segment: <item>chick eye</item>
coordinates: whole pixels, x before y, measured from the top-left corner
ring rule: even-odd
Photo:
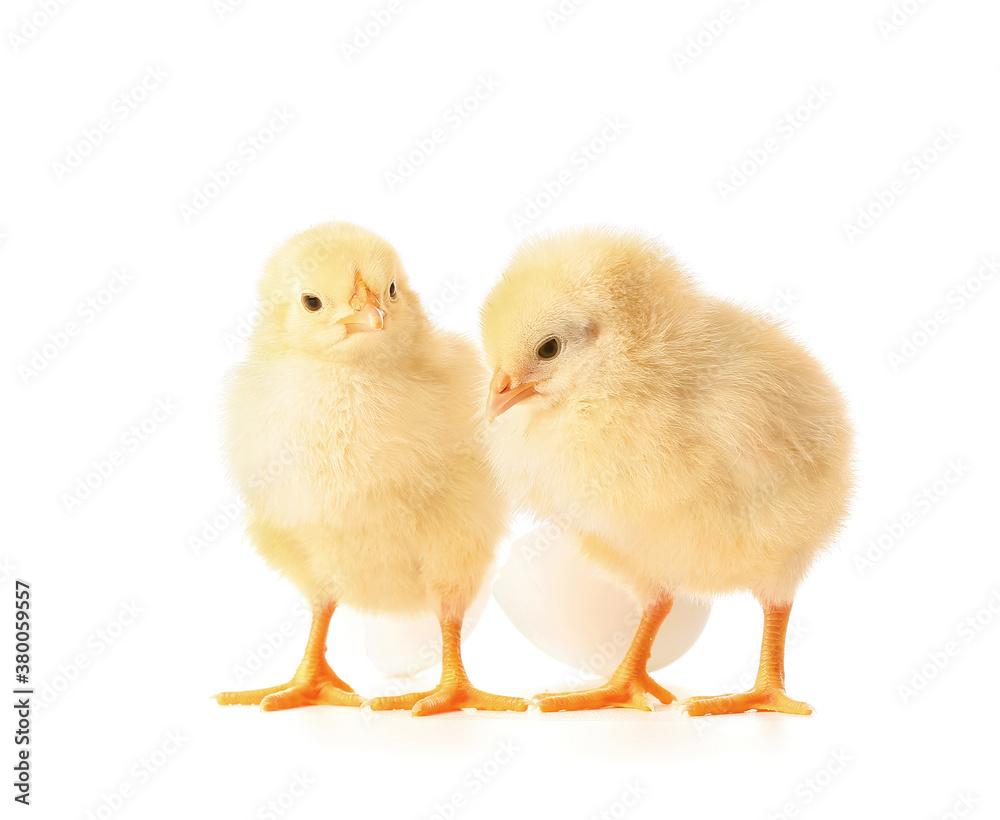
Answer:
[[[395,300],[397,294],[397,290],[395,281],[393,280],[390,284],[388,291],[389,298]]]
[[[550,337],[539,344],[536,350],[536,356],[542,360],[551,360],[558,356],[561,351],[562,346],[560,340],[556,337]]]
[[[320,298],[312,294],[304,293],[301,298],[302,304],[305,309],[310,312],[318,312],[322,307],[322,302]]]

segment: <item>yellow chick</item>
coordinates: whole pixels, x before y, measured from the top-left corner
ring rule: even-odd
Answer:
[[[809,714],[812,708],[784,694],[784,638],[796,588],[845,517],[852,486],[852,432],[841,396],[820,365],[773,320],[702,292],[664,248],[643,236],[604,229],[582,229],[532,241],[521,247],[481,310],[482,336],[493,376],[488,399],[490,453],[497,473],[518,503],[540,516],[570,521],[586,555],[630,583],[645,609],[628,653],[607,684],[585,692],[539,695],[542,711],[619,707],[648,708],[647,693],[668,704],[675,696],[651,679],[646,668],[652,642],[678,591],[704,598],[740,590],[750,590],[764,609],[764,631],[757,682],[749,692],[685,701],[689,715],[760,710]]]
[[[229,466],[247,508],[247,534],[266,562],[293,582],[312,605],[313,619],[303,660],[290,681],[267,689],[216,694],[219,704],[259,704],[265,712],[314,704],[362,705],[362,699],[332,671],[325,658],[328,626],[335,607],[342,604],[371,613],[412,613],[431,610],[438,615],[444,642],[441,684],[433,691],[371,701],[373,709],[411,708],[418,716],[468,707],[496,710],[525,710],[527,701],[488,694],[472,687],[462,665],[460,643],[463,615],[484,581],[509,514],[487,466],[481,441],[482,395],[489,375],[472,343],[433,326],[408,282],[395,250],[381,238],[352,224],[332,223],[314,227],[293,237],[269,259],[259,285],[260,312],[245,361],[237,367],[227,387],[225,448]]]

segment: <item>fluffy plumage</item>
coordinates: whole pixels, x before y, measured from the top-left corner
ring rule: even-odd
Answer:
[[[247,531],[255,547],[271,566],[289,578],[311,603],[322,633],[322,646],[307,647],[307,660],[317,667],[325,649],[326,623],[339,603],[369,612],[413,613],[432,609],[454,635],[445,635],[447,661],[449,640],[457,641],[456,626],[484,580],[508,513],[486,466],[479,430],[486,373],[475,346],[456,335],[434,328],[412,290],[394,249],[382,239],[352,224],[332,223],[313,228],[290,239],[268,262],[259,286],[260,316],[246,359],[231,376],[226,397],[225,447],[227,459],[247,509]],[[336,692],[320,691],[327,671],[300,668],[298,680],[266,692],[263,709],[317,702],[345,702]],[[223,702],[254,702],[261,689],[240,700],[219,696]],[[456,706],[441,702],[432,711]],[[299,694],[285,699],[289,687]]]
[[[638,235],[598,229],[574,231],[532,241],[521,247],[482,308],[482,332],[489,365],[495,370],[490,406],[500,415],[489,431],[490,452],[497,472],[518,503],[542,516],[570,516],[589,556],[627,581],[649,606],[679,591],[704,597],[749,589],[768,611],[787,609],[802,578],[844,519],[852,482],[852,434],[841,395],[819,364],[772,319],[704,293],[661,245]],[[540,345],[554,337],[561,351],[551,360],[538,356]],[[551,708],[573,708],[569,701],[554,701]]]

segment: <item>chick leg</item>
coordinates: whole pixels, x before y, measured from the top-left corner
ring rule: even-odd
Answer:
[[[314,611],[304,656],[297,670],[289,682],[277,686],[254,690],[220,693],[214,696],[220,705],[249,705],[260,704],[261,711],[275,711],[303,706],[319,704],[361,706],[362,700],[351,688],[334,673],[325,659],[326,641],[330,621],[335,607],[328,605]]]
[[[536,696],[540,710],[544,712],[565,710],[570,711],[616,707],[652,710],[645,695],[650,694],[665,705],[677,700],[673,694],[652,680],[647,671],[647,665],[655,637],[663,621],[672,608],[673,598],[666,594],[644,610],[639,626],[625,657],[605,685],[592,689],[579,692],[550,694],[544,693]]]
[[[435,690],[390,697],[382,697],[371,700],[369,704],[373,710],[411,709],[414,716],[429,715],[469,708],[492,711],[526,711],[530,703],[524,699],[487,693],[472,686],[462,662],[460,645],[462,618],[441,617],[441,625],[443,648],[441,681]]]
[[[780,712],[792,714],[807,715],[812,713],[812,707],[805,703],[793,700],[784,693],[784,656],[785,640],[791,604],[777,605],[764,605],[765,620],[758,674],[753,688],[749,692],[718,696],[688,698],[683,704],[690,715],[697,716],[709,714],[739,713],[751,710]]]

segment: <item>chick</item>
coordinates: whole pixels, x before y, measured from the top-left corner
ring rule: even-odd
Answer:
[[[328,626],[335,607],[342,604],[370,613],[436,612],[444,641],[441,684],[434,691],[373,700],[373,709],[411,708],[416,715],[471,707],[495,710],[525,710],[527,701],[488,694],[472,687],[462,664],[460,644],[463,615],[484,581],[508,517],[483,453],[481,396],[489,377],[472,343],[434,328],[409,284],[395,250],[384,240],[352,224],[333,223],[317,226],[293,237],[269,259],[259,285],[260,314],[247,357],[231,378],[226,396],[225,448],[229,466],[247,507],[247,534],[266,562],[293,582],[312,605],[313,619],[303,660],[289,682],[265,689],[215,695],[220,704],[257,704],[266,711],[316,704],[362,705],[362,699],[332,671],[325,658]]]
[[[703,598],[749,589],[764,609],[764,631],[757,682],[749,692],[685,701],[689,715],[760,710],[810,714],[812,707],[787,697],[784,686],[784,638],[796,588],[845,517],[852,484],[852,434],[842,397],[818,363],[773,320],[702,292],[664,248],[640,235],[585,228],[522,245],[481,311],[482,336],[493,375],[487,403],[493,423],[487,443],[497,472],[519,504],[540,516],[570,520],[586,555],[629,583],[645,608],[629,651],[606,685],[586,692],[539,696],[542,711],[613,707],[648,708],[647,693],[668,704],[676,698],[650,678],[646,668],[652,642],[678,591]]]

